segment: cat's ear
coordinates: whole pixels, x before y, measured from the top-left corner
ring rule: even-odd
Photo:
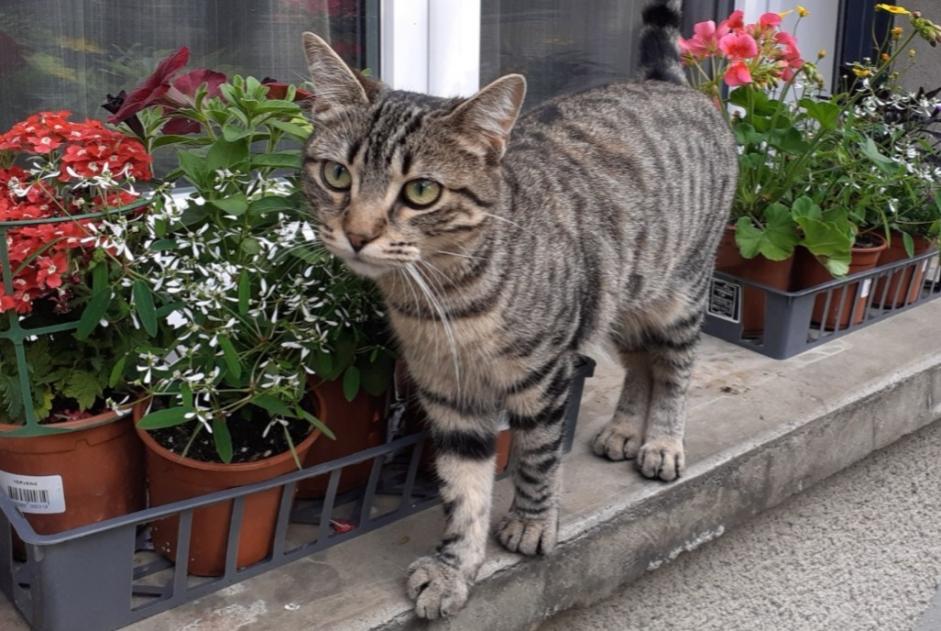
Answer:
[[[321,111],[334,107],[344,107],[368,104],[373,96],[381,89],[381,84],[364,76],[360,73],[351,69],[321,37],[306,31],[303,35],[303,43],[315,96],[314,111]]]
[[[475,95],[458,106],[448,117],[457,126],[464,138],[478,144],[485,152],[495,151],[499,160],[504,154],[510,133],[517,119],[526,94],[526,79],[520,74],[510,74],[496,80],[482,89]]]

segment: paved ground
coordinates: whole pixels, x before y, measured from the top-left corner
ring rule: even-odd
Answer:
[[[882,631],[912,631],[920,620],[917,631],[941,631],[941,594],[935,595],[941,581],[941,421],[906,438],[707,545],[684,555],[588,610],[572,610],[540,626],[538,631],[660,631],[760,630],[775,631],[851,631],[875,629]]]

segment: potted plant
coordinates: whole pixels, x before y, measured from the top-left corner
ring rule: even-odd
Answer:
[[[367,344],[357,332],[380,316],[360,286],[314,241],[315,230],[298,193],[299,145],[311,132],[293,86],[267,85],[253,78],[225,77],[202,69],[174,79],[187,57],[178,52],[160,65],[154,75],[113,107],[116,122],[136,119],[149,147],[174,147],[178,166],[166,179],[181,179],[195,190],[185,195],[161,197],[148,221],[147,250],[138,263],[153,280],[155,303],[173,307],[161,324],[173,333],[173,345],[143,355],[140,383],[152,396],[151,408],[137,407],[138,431],[146,447],[150,501],[156,505],[274,477],[301,466],[313,446],[334,434],[317,416],[320,411],[309,395],[308,378],[318,374],[339,378],[348,398],[371,384],[367,365],[377,364],[385,349]],[[188,571],[202,576],[222,573],[231,505],[223,503],[195,511]],[[268,555],[281,492],[275,490],[248,497],[237,562],[242,568]],[[153,525],[153,540],[158,550],[169,557],[175,554],[177,521],[169,518]]]
[[[38,533],[53,533],[141,509],[144,499],[142,454],[128,415],[132,390],[127,379],[134,371],[132,359],[140,347],[155,342],[154,315],[140,297],[141,278],[134,267],[137,234],[146,217],[136,183],[151,179],[150,158],[141,143],[92,120],[73,122],[68,112],[42,112],[18,123],[0,137],[0,260],[4,265],[0,291],[0,421],[0,476],[3,490],[18,504]],[[123,230],[116,232],[108,222],[112,216],[123,216]]]
[[[840,107],[836,102],[811,100],[806,94],[823,83],[814,63],[804,61],[794,35],[781,29],[781,14],[766,13],[754,24],[745,24],[742,10],[734,12],[718,26],[712,21],[696,24],[694,37],[680,42],[684,61],[691,71],[693,85],[714,99],[734,131],[739,147],[740,172],[731,219],[717,256],[717,269],[778,290],[789,290],[795,250],[799,244],[825,258],[836,273],[845,273],[840,262],[848,257],[852,239],[851,227],[839,210],[811,217],[805,211],[800,197],[808,182],[811,158],[836,130]],[[746,288],[742,315],[743,328],[748,336],[762,332],[764,320],[764,292]],[[801,8],[798,23],[808,13]]]

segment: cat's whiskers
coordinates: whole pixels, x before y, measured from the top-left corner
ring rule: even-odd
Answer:
[[[425,295],[432,307],[437,313],[442,325],[452,358],[455,371],[456,396],[459,401],[461,398],[460,387],[461,381],[459,360],[456,339],[451,322],[440,300],[427,283],[419,268],[412,264],[408,264],[405,268],[418,287]]]

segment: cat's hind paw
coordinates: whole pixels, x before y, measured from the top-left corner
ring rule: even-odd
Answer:
[[[420,558],[409,566],[407,583],[408,595],[415,603],[415,612],[418,617],[430,620],[448,617],[461,609],[467,601],[470,585],[460,571],[436,558],[428,556]]]

